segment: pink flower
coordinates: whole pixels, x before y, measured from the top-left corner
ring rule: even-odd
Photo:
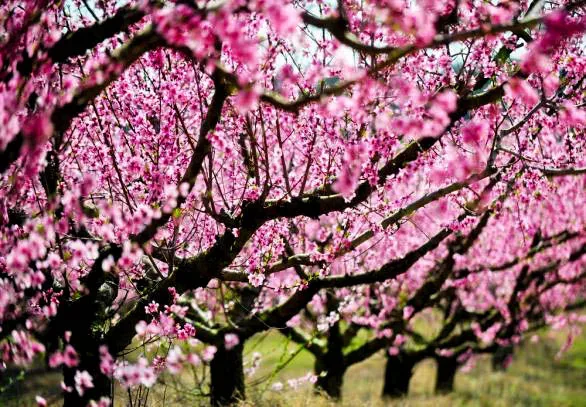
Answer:
[[[471,121],[462,127],[462,139],[465,144],[472,145],[477,145],[482,140],[486,139],[488,136],[489,124],[485,121]]]
[[[182,340],[185,340],[192,337],[196,335],[196,329],[191,324],[187,323],[183,326],[183,328],[178,331],[178,338]]]
[[[547,97],[552,97],[555,93],[560,85],[560,81],[558,76],[557,73],[552,73],[548,75],[547,75],[543,82],[544,91],[545,91]]]
[[[539,336],[534,334],[534,335],[531,336],[530,341],[532,343],[538,343],[539,341]]]
[[[73,388],[71,386],[67,386],[63,381],[60,384],[60,386],[63,392],[69,393],[73,391]]]
[[[199,366],[201,363],[201,358],[197,355],[195,353],[191,353],[187,356],[187,360],[191,365],[195,366]]]
[[[544,23],[546,27],[546,32],[543,37],[539,40],[539,44],[542,50],[549,51],[558,46],[562,41],[582,32],[586,29],[586,19],[582,18],[574,19],[571,18],[566,11],[558,10],[547,15],[544,19]]]
[[[449,114],[456,110],[457,106],[457,96],[453,91],[448,90],[438,94],[431,100],[428,112],[434,120],[425,122],[418,120],[409,120],[411,123],[412,131],[411,132],[413,136],[421,134],[423,132],[426,134],[431,135],[439,133],[450,121]]]
[[[214,356],[217,351],[217,348],[214,346],[207,346],[203,351],[202,358],[204,361],[208,363],[212,361],[210,360],[213,360]]]
[[[228,351],[232,349],[240,343],[239,337],[235,334],[231,333],[229,333],[225,335],[224,340],[225,347]]]
[[[445,357],[449,357],[453,355],[454,353],[454,351],[449,349],[440,349],[435,352],[440,356]]]
[[[248,279],[250,284],[254,287],[260,287],[263,283],[265,279],[265,278],[264,274],[257,272],[252,272],[248,274]]]
[[[433,101],[434,105],[446,112],[450,113],[454,111],[457,107],[458,98],[455,92],[451,90],[446,90],[436,95]]]
[[[23,133],[26,137],[30,144],[34,145],[42,143],[48,139],[52,135],[53,131],[53,124],[48,114],[36,114],[26,121],[22,129]]]
[[[103,345],[99,348],[100,358],[100,370],[104,375],[109,376],[113,375],[114,369],[114,360],[108,350],[107,346]]]
[[[169,352],[167,356],[166,361],[167,368],[172,374],[176,374],[180,372],[182,367],[182,364],[185,358],[181,350],[178,346],[174,346]]]
[[[93,380],[92,376],[88,372],[84,370],[85,371],[76,371],[74,378],[75,384],[75,388],[80,395],[83,395],[86,390],[94,387]]]
[[[524,58],[522,64],[523,71],[528,72],[545,72],[552,69],[549,57],[565,40],[586,30],[586,18],[582,17],[576,18],[571,18],[565,10],[557,10],[547,15],[544,19],[546,30],[544,34],[530,45],[529,49]]]
[[[147,327],[148,327],[147,323],[143,320],[142,320],[138,322],[135,327],[136,332],[139,337],[144,337],[147,333]]]
[[[406,337],[400,334],[397,334],[394,340],[393,344],[396,346],[400,346],[406,342]]]
[[[403,310],[403,318],[404,320],[408,320],[413,314],[414,310],[414,307],[410,306],[406,306]]]
[[[60,366],[62,363],[63,365],[63,357],[62,353],[58,351],[58,352],[53,353],[49,358],[49,365],[52,369],[53,368]]]
[[[101,397],[99,401],[93,401],[95,400],[90,401],[89,406],[90,407],[110,407],[111,405],[111,400],[107,397]]]
[[[145,307],[145,312],[148,314],[152,314],[158,312],[159,308],[159,304],[153,301],[146,306]]]
[[[505,94],[509,97],[513,99],[519,99],[525,104],[531,107],[539,102],[539,97],[537,93],[526,80],[515,78],[511,78],[509,83],[504,86]]]
[[[78,365],[79,361],[77,354],[75,350],[71,345],[67,345],[63,353],[63,362],[66,366],[70,367],[74,367]]]
[[[504,24],[510,22],[518,8],[513,2],[501,2],[500,6],[495,6],[489,5],[488,10],[490,15],[490,19],[492,24]]]
[[[346,149],[341,170],[333,186],[333,190],[341,194],[347,201],[354,195],[354,191],[357,185],[360,176],[363,163],[367,160],[368,154],[365,143],[359,143],[350,146]]]
[[[153,368],[154,367],[149,366],[148,361],[143,357],[139,357],[137,364],[130,364],[126,362],[120,363],[115,366],[114,377],[119,381],[123,387],[127,388],[140,385],[143,385],[150,388],[156,381],[157,377]],[[164,368],[165,361],[161,359],[155,359],[154,364],[157,363],[161,365],[161,369]]]
[[[35,400],[37,404],[37,406],[42,407],[47,407],[47,401],[42,397],[37,395],[36,397],[35,395]]]
[[[258,102],[260,93],[255,87],[244,89],[238,92],[234,99],[234,104],[241,114],[244,114],[254,109],[258,106]]]
[[[563,103],[563,108],[560,112],[560,117],[563,123],[568,126],[573,127],[578,127],[586,125],[586,113],[584,109],[577,109],[571,102],[567,101]]]
[[[523,57],[521,64],[521,68],[523,72],[530,73],[547,73],[553,69],[551,60],[546,54],[541,52],[537,44],[536,43],[532,43]]]
[[[266,1],[267,5],[264,8],[265,13],[272,26],[278,34],[283,36],[290,35],[301,22],[301,18],[297,9],[292,4],[283,4],[284,2],[277,0]]]

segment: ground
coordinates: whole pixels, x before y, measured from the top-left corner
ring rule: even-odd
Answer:
[[[556,355],[566,337],[561,333],[541,333],[539,342],[535,343],[528,341],[518,351],[512,364],[506,372],[492,372],[488,358],[481,359],[469,373],[459,372],[456,378],[455,393],[445,396],[436,396],[432,394],[435,372],[433,361],[425,361],[416,367],[411,384],[409,398],[384,403],[380,398],[385,359],[383,354],[379,354],[360,364],[354,366],[346,373],[343,400],[339,405],[344,407],[365,406],[492,406],[586,406],[586,332],[579,337],[570,351],[557,360]],[[246,349],[247,358],[257,351],[264,355],[259,368],[249,381],[248,392],[249,400],[243,406],[299,407],[304,406],[334,406],[333,402],[313,393],[309,385],[305,384],[295,391],[289,387],[286,380],[301,377],[311,371],[313,363],[311,355],[304,351],[300,352],[276,374],[272,374],[274,367],[283,365],[299,347],[291,343],[284,352],[284,339],[275,333],[252,339]],[[49,388],[59,383],[59,375],[38,372],[28,377],[24,377],[0,396],[0,406],[32,406],[35,394],[48,395],[49,405],[60,405],[57,394],[51,397]],[[182,390],[169,387],[165,393],[160,385],[150,392],[147,406],[191,406],[206,405],[205,401],[192,392],[191,378],[186,375],[182,379]],[[116,406],[127,406],[127,399],[120,389],[116,399]],[[274,382],[282,382],[285,388],[278,392],[271,389]]]

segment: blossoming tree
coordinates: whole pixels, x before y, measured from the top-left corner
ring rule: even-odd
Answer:
[[[211,403],[228,405],[245,396],[242,352],[245,341],[262,330],[295,327],[301,311],[315,312],[325,332],[337,326],[341,307],[366,307],[369,298],[406,313],[432,307],[446,289],[483,330],[485,314],[497,310],[506,320],[499,335],[512,341],[526,312],[547,302],[544,313],[566,306],[585,295],[580,255],[567,270],[557,263],[552,277],[533,282],[526,268],[560,260],[584,241],[584,92],[583,1],[568,1],[555,7],[536,1],[486,3],[474,0],[416,1],[278,1],[270,0],[105,2],[101,1],[8,0],[0,6],[0,233],[0,344],[3,365],[29,366],[36,358],[44,358],[49,369],[62,369],[64,405],[109,405],[115,380],[125,387],[152,386],[163,369],[177,375],[187,364],[209,363]],[[506,293],[494,294],[488,307],[472,313],[496,278],[487,264],[507,264],[506,282],[522,281],[523,300]],[[572,236],[571,245],[552,244],[546,258],[526,256],[537,233],[550,239],[564,232]],[[143,354],[131,363],[123,356],[138,346]],[[397,283],[405,286],[410,304],[401,304]],[[467,241],[482,228],[478,245]],[[507,306],[516,318],[506,319]]]

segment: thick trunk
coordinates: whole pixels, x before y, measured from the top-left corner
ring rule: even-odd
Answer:
[[[320,357],[316,356],[315,367],[315,373],[318,377],[315,387],[317,392],[322,392],[326,394],[331,398],[335,400],[341,399],[342,395],[343,376],[344,376],[346,369],[343,350],[344,346],[344,339],[341,332],[340,323],[336,322],[328,329],[327,346],[327,351]],[[327,306],[328,312],[333,312],[337,310],[338,306],[338,302],[333,292],[327,292]]]
[[[454,381],[458,366],[457,358],[453,357],[436,357],[437,367],[437,372],[435,389],[436,393],[448,393],[453,391],[454,387]]]
[[[492,355],[492,369],[495,371],[505,371],[508,367],[512,359],[514,347],[512,346],[503,346],[498,348]]]
[[[227,349],[223,346],[219,346],[210,366],[211,380],[211,404],[214,406],[222,406],[233,405],[245,399],[245,388],[243,364],[243,344],[239,344],[231,349]]]
[[[315,387],[317,392],[322,392],[326,394],[331,398],[335,400],[341,399],[342,393],[343,379],[345,371],[344,367],[339,365],[339,363],[329,364],[324,361],[316,361],[315,368],[315,373],[318,377]]]
[[[100,359],[97,347],[92,346],[91,348],[79,346],[76,347],[80,360],[78,365],[73,368],[69,368],[65,367],[63,371],[64,382],[72,391],[64,393],[64,407],[75,407],[88,405],[90,400],[98,401],[103,397],[111,398],[112,392],[112,383],[111,378],[102,374],[99,367],[100,363]],[[75,377],[76,372],[83,372],[88,371],[92,378],[93,387],[82,389],[83,394],[81,395],[76,388]]]
[[[112,392],[112,379],[101,372],[100,365],[101,358],[99,348],[104,344],[104,332],[102,328],[106,319],[106,312],[117,296],[118,278],[115,274],[105,273],[101,270],[101,261],[99,257],[94,264],[90,272],[83,278],[83,283],[89,294],[76,300],[70,299],[60,304],[58,316],[52,320],[45,335],[45,344],[48,349],[56,350],[58,339],[69,337],[68,341],[77,354],[78,362],[77,366],[71,367],[63,366],[63,382],[70,390],[64,394],[64,407],[70,407],[87,406],[91,400],[98,401],[103,397],[111,398]],[[76,387],[76,374],[80,375],[81,380]],[[87,374],[91,375],[91,384],[88,380]],[[105,252],[101,252],[99,256],[105,256]],[[69,331],[69,335],[64,334]]]
[[[414,359],[405,354],[400,353],[397,355],[388,355],[385,370],[384,383],[382,395],[384,397],[399,397],[406,396],[408,393],[410,380],[415,363]]]

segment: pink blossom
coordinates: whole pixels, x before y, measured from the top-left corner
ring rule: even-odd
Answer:
[[[539,97],[537,93],[526,80],[516,78],[512,78],[505,87],[505,91],[506,95],[514,100],[518,98],[521,102],[531,107],[539,102]]]
[[[63,355],[63,362],[66,366],[70,367],[74,367],[78,365],[79,362],[77,354],[73,347],[71,345],[67,345],[64,350]]]
[[[212,361],[210,360],[213,360],[214,356],[217,351],[217,348],[214,346],[207,346],[203,351],[202,358],[204,361],[208,363]]]
[[[433,101],[434,105],[446,112],[450,113],[454,111],[457,107],[457,103],[458,99],[456,93],[451,90],[446,90],[436,95]]]
[[[414,312],[414,308],[411,306],[406,306],[403,310],[403,319],[406,320],[410,319]]]
[[[93,380],[92,376],[88,372],[84,370],[85,371],[76,371],[74,378],[75,384],[75,388],[79,395],[83,395],[86,390],[94,387]]]
[[[230,350],[237,346],[240,342],[238,335],[231,333],[229,333],[224,336],[224,345],[227,350]]]
[[[543,19],[546,27],[546,32],[539,42],[541,48],[548,51],[557,46],[564,40],[572,36],[583,32],[586,28],[586,21],[583,17],[578,19],[571,19],[567,12],[559,10],[549,14]]]
[[[489,124],[485,121],[473,121],[468,123],[462,127],[462,138],[463,142],[469,145],[473,146],[478,145],[481,140],[485,140],[488,136]]]
[[[25,123],[23,127],[23,132],[26,136],[29,142],[33,146],[41,143],[48,139],[53,132],[53,124],[50,117],[46,114],[39,114],[32,117],[27,121]]]
[[[586,125],[586,113],[584,109],[579,109],[570,102],[563,102],[563,108],[560,112],[560,117],[563,123],[569,126],[576,127],[580,127]]]
[[[111,405],[111,401],[109,398],[105,397],[101,397],[99,401],[93,401],[95,400],[90,401],[89,407],[110,407]]]
[[[362,143],[347,146],[341,170],[333,186],[333,190],[341,194],[346,200],[350,199],[353,195],[361,173],[361,169],[368,156],[366,145]]]
[[[284,36],[289,35],[294,31],[296,27],[301,21],[299,13],[297,9],[287,2],[269,0],[264,2],[264,10],[275,31]]]
[[[251,285],[255,287],[260,287],[263,283],[265,281],[265,277],[264,274],[257,272],[253,272],[248,274],[248,279]]]
[[[260,94],[259,91],[254,88],[240,90],[234,99],[234,104],[237,109],[243,114],[255,109],[258,105],[258,102]]]
[[[187,360],[191,365],[195,366],[199,366],[201,363],[201,358],[197,355],[195,353],[191,353],[187,355]]]
[[[180,372],[182,367],[182,364],[185,358],[181,350],[178,346],[174,346],[169,352],[166,359],[166,364],[167,368],[172,374],[176,374]]]
[[[114,360],[110,353],[109,353],[108,349],[105,345],[101,345],[99,350],[100,354],[100,370],[104,375],[109,376],[113,375],[114,369]]]

